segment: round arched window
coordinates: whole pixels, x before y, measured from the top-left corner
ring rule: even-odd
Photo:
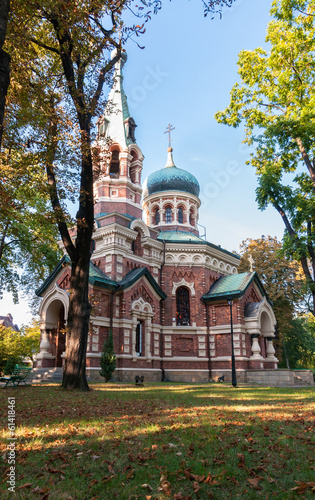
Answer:
[[[177,325],[188,326],[190,325],[190,308],[189,293],[188,289],[184,287],[181,287],[177,289],[176,296],[176,313]]]
[[[168,223],[172,223],[172,209],[171,207],[167,207],[165,211],[165,222]]]
[[[183,209],[184,208],[180,207],[178,209],[178,223],[182,224],[183,222],[184,217],[183,216]]]

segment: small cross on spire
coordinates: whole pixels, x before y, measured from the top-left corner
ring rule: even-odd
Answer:
[[[171,147],[171,131],[175,129],[175,127],[174,127],[170,124],[169,124],[165,132],[164,133],[164,134],[168,133],[169,135],[169,147]]]

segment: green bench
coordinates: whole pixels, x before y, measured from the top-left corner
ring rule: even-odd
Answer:
[[[4,387],[7,387],[11,382],[15,387],[18,386],[22,381],[26,386],[26,381],[28,378],[31,372],[32,368],[30,367],[16,365],[11,375],[6,376],[0,378],[0,382],[1,381],[6,383]]]

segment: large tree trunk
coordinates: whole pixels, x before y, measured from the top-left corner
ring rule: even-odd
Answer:
[[[81,256],[76,263],[72,262],[71,275],[71,289],[67,328],[66,339],[66,348],[64,369],[62,386],[66,389],[78,389],[82,391],[88,391],[89,389],[86,377],[86,355],[87,341],[89,329],[89,319],[91,309],[88,296],[89,260]]]
[[[88,297],[90,252],[94,221],[93,184],[93,175],[90,130],[90,122],[84,114],[79,116],[81,128],[81,145],[82,163],[79,208],[77,215],[77,228],[75,248],[70,249],[69,255],[71,259],[71,286],[66,341],[66,353],[62,386],[66,389],[79,389],[85,391],[89,390],[86,378],[86,352],[91,308]]]

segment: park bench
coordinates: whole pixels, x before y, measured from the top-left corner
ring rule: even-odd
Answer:
[[[18,386],[22,381],[26,386],[26,381],[28,378],[31,372],[32,368],[30,367],[16,365],[13,371],[10,375],[3,377],[0,378],[0,382],[1,381],[6,383],[4,387],[7,387],[11,382],[15,387]]]

